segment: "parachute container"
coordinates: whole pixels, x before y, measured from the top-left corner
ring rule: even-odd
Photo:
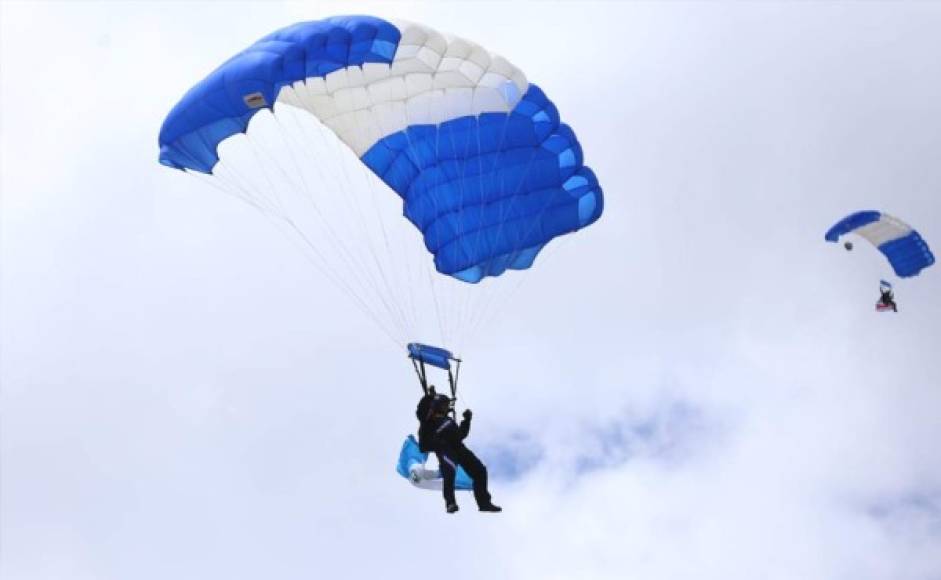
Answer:
[[[421,452],[417,441],[413,435],[408,435],[403,443],[396,466],[396,472],[417,487],[432,490],[442,490],[443,480],[439,470],[427,469],[425,465],[429,454]],[[455,490],[473,490],[473,480],[459,465],[455,477]]]

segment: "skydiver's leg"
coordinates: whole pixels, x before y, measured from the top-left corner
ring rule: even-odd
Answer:
[[[457,505],[455,497],[455,488],[456,466],[454,462],[443,453],[436,453],[443,480],[442,490],[444,499],[446,503],[446,507],[455,506]]]
[[[491,505],[491,496],[488,490],[488,474],[486,466],[479,460],[473,452],[466,448],[460,451],[459,459],[459,463],[473,480],[473,491],[478,507],[482,507]]]

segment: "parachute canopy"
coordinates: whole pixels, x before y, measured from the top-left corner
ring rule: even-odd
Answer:
[[[921,270],[933,264],[935,259],[927,244],[918,232],[900,220],[882,212],[870,210],[854,213],[839,221],[826,232],[825,239],[830,242],[837,242],[842,236],[852,233],[866,239],[884,254],[899,277],[910,277],[919,274]]]
[[[541,249],[554,238],[583,228],[600,218],[603,207],[602,191],[593,172],[583,164],[582,149],[572,129],[560,121],[559,112],[543,91],[508,61],[465,39],[446,36],[426,26],[365,16],[344,16],[294,24],[270,34],[231,58],[188,91],[166,118],[159,134],[160,163],[173,168],[213,175],[220,160],[220,143],[231,136],[246,132],[254,115],[279,103],[305,111],[331,130],[377,176],[402,198],[405,216],[420,230],[426,249],[433,254],[436,271],[472,284],[510,269],[529,269]]]

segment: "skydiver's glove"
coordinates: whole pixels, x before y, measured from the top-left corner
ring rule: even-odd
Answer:
[[[466,409],[463,413],[462,415],[464,419],[470,421],[472,418],[473,414],[471,410],[470,409]]]

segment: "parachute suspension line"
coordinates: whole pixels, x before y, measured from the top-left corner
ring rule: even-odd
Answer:
[[[463,343],[466,338],[466,312],[472,301],[481,293],[468,291],[456,296],[457,304],[455,308],[455,324],[462,329],[462,339],[454,346],[463,348]],[[480,114],[474,117],[475,126],[474,137],[477,147],[475,160],[477,164],[476,168],[478,191],[483,193],[483,166],[480,136]],[[458,216],[464,212],[466,199],[466,189],[468,164],[465,160],[462,164],[460,180],[460,193],[458,211]],[[464,236],[468,234],[463,220],[457,220],[459,231],[459,238],[464,244]],[[471,143],[470,138],[463,143],[465,148],[463,154],[466,160]],[[486,287],[477,282],[475,290],[481,291]],[[452,133],[452,148],[455,148]],[[482,203],[482,199],[477,202]]]
[[[452,297],[447,311],[453,313],[448,321],[449,335],[448,339],[458,346],[462,343],[466,327],[463,320],[464,316],[462,310],[467,307],[467,301],[479,293],[480,287],[470,288],[468,284],[449,276],[450,280],[442,280],[442,283],[456,284],[459,290],[452,295],[445,293],[445,295]],[[459,195],[458,214],[463,213],[466,196],[466,181],[468,165],[467,158],[470,140],[466,139],[463,145],[462,157],[465,161],[460,164],[460,173],[456,181]],[[479,133],[480,129],[479,122],[479,116],[474,116],[474,121],[476,125],[477,145],[478,180],[482,172]],[[458,237],[462,244],[465,233],[463,221],[457,219],[458,229]],[[448,136],[452,151],[457,151],[458,147],[454,140],[454,129],[449,129]],[[461,338],[450,336],[452,327],[459,329]],[[440,147],[440,137],[437,145]],[[437,205],[437,197],[434,201]]]
[[[350,272],[355,273],[357,278],[364,287],[371,284],[375,293],[381,295],[374,280],[373,280],[367,267],[343,240],[343,236],[338,235],[336,230],[331,222],[324,213],[324,209],[318,201],[318,197],[325,200],[329,198],[335,199],[349,197],[343,194],[344,187],[335,172],[325,173],[317,162],[309,164],[316,169],[321,182],[333,181],[337,192],[332,196],[322,195],[318,196],[311,190],[306,200],[314,210],[322,225],[329,233],[328,240],[335,248],[339,252],[349,260],[348,264]],[[316,149],[317,144],[310,133],[317,133],[321,131],[306,131],[301,125],[299,112],[295,116],[295,126],[302,139],[306,137]],[[309,121],[316,122],[312,117]],[[316,154],[310,156],[316,159]],[[327,188],[321,188],[321,192]],[[348,182],[347,187],[352,185]]]
[[[477,283],[480,288],[479,292],[467,297],[468,304],[462,309],[462,324],[469,329],[471,321],[482,305],[486,304],[488,297],[499,295],[501,290],[499,286],[506,286],[506,280],[497,280],[491,277],[487,277]],[[510,114],[509,109],[504,119],[503,128],[500,135],[500,139],[493,153],[493,163],[485,169],[483,155],[478,156],[478,179],[479,187],[483,192],[485,181],[490,191],[494,189],[495,178],[500,159],[503,154]],[[474,235],[475,253],[477,253],[485,236],[482,231],[485,226],[481,225]],[[478,151],[482,150],[482,145],[480,137],[480,130],[478,129],[476,140]],[[469,331],[468,340],[472,339],[473,333]]]
[[[436,319],[441,337],[442,343],[447,344],[444,342],[448,338],[443,330],[442,313],[439,303],[437,292],[434,291],[434,285],[435,283],[434,278],[435,274],[429,268],[426,272],[429,281],[429,285],[432,289],[431,293],[435,310]]]
[[[522,237],[524,239],[528,237],[539,224],[541,218],[549,208],[551,198],[546,200],[536,215],[537,219],[533,220],[529,227],[524,233]],[[532,155],[523,178],[514,195],[508,208],[508,212],[520,197],[517,194],[521,188],[522,183],[525,182],[525,177],[528,176],[535,155]],[[568,235],[557,236],[562,239],[555,245],[559,249],[568,244],[570,236]],[[546,262],[548,257],[554,255],[558,255],[559,252],[547,252],[544,248],[540,253],[542,256],[542,262]],[[488,322],[491,317],[489,313],[485,311],[481,314],[485,315],[478,323]],[[520,281],[513,290],[513,294],[516,294],[522,285],[523,280],[522,277]],[[501,223],[500,227],[502,228],[505,221],[501,219]],[[546,246],[550,245],[547,241]],[[555,242],[555,239],[549,241]]]
[[[379,288],[379,283],[373,275],[369,266],[352,253],[347,245],[343,244],[344,254],[348,256],[349,260],[368,276],[377,302],[382,303],[393,322],[398,319],[397,325],[403,339],[407,331],[407,323],[401,315],[400,311],[395,308],[395,303],[390,304],[388,298],[389,293]],[[344,236],[338,236],[329,221],[325,218],[316,201],[316,196],[311,192],[309,199],[310,203],[315,207],[321,220],[331,233],[330,238],[334,240],[342,240]],[[340,188],[338,197],[347,198],[352,197],[356,194],[344,195],[344,191],[355,191],[354,185],[347,173],[346,177],[347,189]],[[351,151],[342,149],[335,143],[335,151],[341,158],[350,156]],[[382,282],[387,291],[389,287],[388,281],[380,266],[377,270]],[[362,237],[366,239],[367,243],[372,244],[372,240],[367,231]],[[312,163],[317,169],[319,173],[323,173],[317,163]],[[370,246],[374,259],[372,263],[376,263],[375,252]],[[348,206],[351,202],[345,199]],[[358,220],[362,225],[364,220]],[[345,167],[345,163],[339,163]]]
[[[345,287],[346,291],[353,295],[357,303],[380,327],[388,336],[390,333],[387,327],[379,322],[381,318],[368,305],[372,302],[365,299],[362,295],[347,284],[339,284],[340,280],[345,279],[331,265],[331,261],[317,251],[317,245],[310,238],[303,228],[298,226],[285,209],[279,197],[275,194],[267,198],[277,213],[271,216],[285,224],[310,251],[319,258],[322,263],[319,269],[340,287]],[[249,138],[247,142],[252,146],[252,150],[258,155],[256,159],[267,159],[272,161],[274,165],[281,173],[286,182],[295,193],[300,193],[304,190],[296,184],[280,164],[276,161],[275,156],[265,149],[254,139]],[[258,164],[270,188],[276,190],[267,163],[262,162]],[[315,203],[312,203],[325,226],[332,231],[328,220],[326,220]],[[355,258],[341,242],[340,249],[355,263]],[[349,277],[354,280],[360,277],[360,272],[354,269],[349,273],[357,275]],[[274,224],[291,240],[292,236],[277,223]],[[381,291],[374,287],[373,291],[379,298],[383,298]],[[340,238],[332,234],[329,238],[336,243]],[[366,290],[370,288],[360,281],[359,286]],[[394,342],[401,346],[401,340],[393,338]],[[308,252],[303,252],[308,259],[313,262]]]
[[[511,215],[512,211],[520,196],[518,195],[532,168],[532,164],[539,147],[534,147],[526,168],[520,181],[517,185],[513,195],[501,219],[497,238],[502,231],[508,215]],[[531,223],[529,227],[524,233],[521,239],[526,239],[540,223],[541,218],[549,208],[551,201],[549,197],[537,213],[535,218]],[[499,306],[494,304],[492,299],[488,304],[486,308],[480,311],[481,317],[475,325],[475,327],[483,321],[488,320],[491,316],[488,310],[494,308],[494,315]],[[516,294],[521,286],[522,280],[513,288],[512,294]],[[564,235],[560,237],[568,238]],[[545,255],[542,260],[545,261]]]
[[[269,154],[268,152],[256,146],[254,140],[249,140],[253,145],[253,149],[260,153],[265,153],[266,155],[281,172],[283,176],[290,185],[292,190],[299,194],[302,190],[295,185],[288,174],[277,162],[274,155]],[[295,228],[299,230],[290,218],[287,211],[282,208],[281,211],[281,217],[286,221],[290,221]],[[273,188],[272,182],[269,176],[266,164],[262,163],[260,166],[270,185]],[[314,246],[314,244],[308,239],[309,245]],[[324,220],[325,225],[329,226],[329,222]]]
[[[364,184],[363,189],[368,192],[371,203],[366,204],[373,209],[372,213],[379,226],[382,245],[385,249],[386,255],[392,258],[401,256],[407,258],[409,253],[402,251],[401,244],[398,252],[394,252],[390,240],[390,231],[383,216],[384,212],[380,211],[380,204],[386,200],[379,200],[375,183],[377,179],[375,175],[371,174],[364,163],[359,163],[359,175]],[[402,291],[406,286],[402,281],[402,268],[391,267],[386,270],[393,295],[400,298],[394,301],[398,309],[405,331],[410,333],[415,326],[414,309],[407,309],[405,299],[410,293]]]
[[[502,305],[496,305],[492,307],[488,303],[488,306],[482,309],[476,320],[471,326],[471,332],[476,333],[477,329],[488,325],[493,321],[500,312]],[[566,248],[571,242],[571,236],[562,236],[562,238],[557,246],[548,247],[540,253],[543,265],[553,262],[556,256],[560,255],[562,248]],[[507,294],[504,303],[512,303],[519,291],[532,276],[519,276],[517,281]]]
[[[359,292],[344,281],[342,276],[337,275],[327,267],[323,267],[322,263],[330,263],[316,249],[316,245],[311,241],[302,229],[298,227],[291,219],[275,221],[275,226],[281,228],[279,224],[284,223],[297,235],[292,237],[288,232],[282,231],[285,235],[300,251],[308,261],[319,269],[324,275],[347,293],[367,316],[400,348],[406,344],[383,322],[383,318],[377,314],[375,310],[369,306],[369,302],[361,296]],[[312,259],[312,254],[320,258],[320,263]],[[302,245],[296,241],[301,240]]]
[[[395,290],[378,255],[371,230],[367,226],[366,215],[360,203],[359,195],[353,194],[346,196],[349,200],[349,205],[356,211],[357,221],[361,229],[362,237],[368,242],[364,245],[368,250],[373,263],[387,293],[391,293]],[[393,300],[389,313],[398,316],[403,333],[408,333],[408,326],[405,315],[400,306],[401,300]],[[330,140],[335,152],[339,155],[345,154],[347,157],[353,152],[337,138]],[[340,163],[342,172],[346,182],[352,185],[352,180],[346,163]],[[383,295],[382,300],[388,304],[388,300]]]
[[[501,285],[506,285],[505,281],[491,280],[486,278],[476,284],[475,291],[465,293],[461,298],[457,314],[457,320],[467,341],[473,337],[473,331],[470,327],[473,320],[479,316],[481,305],[490,303],[503,292]],[[493,186],[500,158],[504,151],[504,147],[511,112],[507,111],[497,146],[493,152],[494,160],[488,171],[484,169],[483,162],[480,122],[480,115],[475,117],[477,128],[475,135],[477,150],[477,167],[478,187],[483,192],[485,179]],[[461,180],[461,194],[459,211],[463,211],[465,198],[463,185],[467,164],[463,164]],[[484,237],[481,226],[475,235],[475,253],[479,248]],[[464,229],[464,222],[459,222],[462,237],[468,233]],[[509,95],[505,92],[504,100],[509,103]],[[452,148],[456,148],[452,137]],[[471,146],[469,140],[464,147]]]
[[[346,245],[336,241],[340,239],[331,224],[324,214],[315,194],[307,179],[304,167],[297,158],[292,143],[287,142],[289,138],[298,148],[303,150],[303,144],[289,131],[287,126],[283,121],[279,112],[293,107],[278,107],[278,111],[273,116],[281,129],[280,134],[294,164],[294,173],[300,175],[303,187],[297,190],[308,204],[320,220],[322,226],[330,232],[328,239],[332,241],[337,250],[346,255],[351,261],[355,261],[355,257]],[[304,131],[298,122],[294,123],[299,133]],[[342,190],[342,185],[337,181],[337,190]]]
[[[413,275],[415,262],[402,234],[407,230],[402,229],[403,224],[398,224],[400,235],[396,238],[399,243],[399,250],[396,256],[401,256],[405,265],[403,269],[394,268],[393,273],[398,274],[395,279],[397,293],[400,298],[397,302],[403,309],[407,303],[410,307],[411,325],[410,329],[413,333],[418,327],[418,312],[414,299],[415,290],[410,282],[414,280],[419,280],[420,276]],[[365,164],[361,164],[360,167],[370,186],[374,201],[376,197],[376,189],[375,184],[380,178],[369,170]],[[381,125],[379,115],[374,114],[370,116],[379,135],[386,135],[392,132]],[[377,209],[376,214],[381,226],[386,247],[391,256],[391,251],[384,220]],[[376,105],[372,94],[368,92],[367,96],[373,110]],[[407,117],[407,103],[402,105]],[[418,265],[417,273],[420,273],[421,265]],[[374,203],[373,207],[378,208],[378,204]]]
[[[304,257],[341,288],[346,289],[349,295],[372,320],[376,325],[398,348],[403,348],[407,345],[401,339],[396,337],[394,332],[383,323],[381,318],[375,313],[359,295],[356,291],[349,287],[349,285],[341,282],[342,278],[338,278],[330,275],[328,271],[320,266],[316,261],[312,260],[310,254],[304,250],[304,247],[299,245],[292,236],[285,234],[286,237],[294,243]],[[314,246],[304,233],[294,225],[290,224],[301,240],[305,243],[307,247],[313,249]]]
[[[390,317],[398,316],[400,328],[404,335],[413,325],[404,311],[405,300],[392,300],[392,305],[388,304],[388,297],[406,296],[411,298],[411,293],[401,289],[408,286],[400,281],[399,268],[391,268],[391,275],[378,257],[380,247],[385,247],[390,258],[392,258],[391,247],[388,242],[387,227],[377,202],[375,180],[377,179],[361,162],[359,176],[366,178],[366,188],[371,192],[373,212],[380,226],[383,235],[382,246],[376,241],[371,228],[367,227],[366,215],[357,200],[343,199],[351,215],[355,213],[358,217],[357,221],[362,229],[361,236],[368,245],[367,249],[372,252],[371,260],[375,267],[376,272],[383,280],[386,291],[377,293],[377,299],[384,301],[388,307]],[[321,131],[318,132],[322,148],[326,150],[332,149],[334,154],[348,157],[351,152],[338,138],[330,139]],[[357,191],[361,189],[354,184],[345,164],[341,165],[347,191]],[[331,176],[339,182],[341,171],[331,172]],[[395,258],[401,260],[400,256],[410,257],[410,252],[401,252]],[[309,140],[313,140],[309,132],[304,132]],[[364,271],[370,272],[360,261],[361,267]],[[313,163],[320,173],[320,164]],[[389,197],[384,203],[388,204],[393,198]],[[295,120],[302,116],[295,114]],[[318,124],[322,125],[319,120],[315,120]],[[353,197],[344,195],[343,198]],[[302,87],[296,87],[299,91]]]
[[[387,240],[385,223],[378,209],[375,196],[373,193],[372,213],[380,225],[380,230],[383,236],[383,245],[379,246],[373,233],[375,229],[366,227],[366,215],[358,200],[351,200],[351,204],[360,217],[359,221],[363,229],[363,235],[368,241],[368,248],[372,254],[372,258],[383,280],[388,294],[393,297],[392,303],[395,307],[402,326],[403,334],[410,335],[414,324],[410,322],[404,308],[405,301],[402,297],[407,293],[402,289],[407,286],[401,282],[399,269],[394,267],[389,269],[379,257],[379,247],[385,247],[391,261],[393,257],[390,252],[390,247]],[[333,145],[338,148],[343,147],[338,139],[332,141]],[[347,179],[351,179],[347,168],[344,164],[343,171]],[[373,192],[374,186],[370,185],[369,190]],[[392,198],[381,202],[388,203]],[[359,174],[365,177],[365,172]]]
[[[435,308],[437,324],[442,343],[447,344],[448,334],[445,330],[446,326],[440,306],[438,293],[436,289],[432,273],[430,269],[426,269],[429,281],[429,289]],[[403,109],[406,121],[406,129],[403,131],[405,136],[407,145],[406,152],[409,158],[416,168],[422,167],[419,161],[420,158],[407,128],[413,125],[407,100],[403,105]],[[435,205],[435,210],[438,208],[437,198],[432,195],[432,200]],[[430,101],[429,99],[428,113],[429,119],[431,108]]]
[[[406,345],[394,337],[376,315],[350,287],[323,266],[327,261],[319,253],[314,245],[310,244],[301,231],[294,226],[298,237],[290,235],[282,226],[282,224],[294,225],[289,220],[275,214],[268,208],[261,206],[248,196],[240,195],[236,189],[245,189],[242,185],[232,182],[227,183],[226,179],[218,179],[225,173],[218,171],[209,176],[200,172],[186,171],[186,173],[193,176],[224,194],[235,198],[250,205],[257,210],[293,245],[298,248],[300,254],[324,275],[339,287],[345,289],[364,311],[376,324],[397,346],[402,347]],[[307,248],[320,258],[321,262],[314,261],[310,254],[299,242],[297,237],[307,242]]]
[[[437,324],[441,342],[449,346],[453,341],[453,328],[451,318],[453,297],[445,290],[439,289],[439,281],[442,285],[447,281],[439,277],[433,256],[431,265],[426,270],[428,286],[434,302]],[[436,165],[438,165],[438,172],[432,192],[431,199],[435,209],[434,214],[438,215],[440,205],[438,196],[441,185],[446,182],[445,172],[438,162],[440,151],[440,133],[443,125],[438,124],[436,134]],[[432,114],[431,102],[429,98],[427,115],[430,119]],[[414,146],[409,138],[409,148]],[[408,117],[408,107],[406,113],[409,124],[411,121]]]
[[[437,266],[433,263],[434,272],[429,268],[428,273],[428,282],[432,292],[436,299],[436,308],[441,342],[450,346],[457,340],[455,334],[461,331],[461,327],[455,327],[454,318],[454,306],[455,296],[446,289],[438,289],[439,285],[453,284],[454,280],[444,275],[440,279],[437,275]],[[445,131],[449,133],[452,150],[456,153],[457,149],[453,140],[453,129],[442,124],[437,125],[435,137],[435,155],[436,167],[438,172],[432,190],[432,199],[435,209],[435,215],[439,215],[440,202],[439,198],[441,186],[447,183],[447,176],[440,158],[441,133]],[[464,196],[463,177],[463,168],[461,176],[457,181],[461,198]],[[439,295],[446,304],[442,309],[437,302]],[[432,117],[431,102],[429,99],[428,112],[428,118]],[[458,286],[458,294],[465,289]],[[466,150],[462,153],[466,155]]]
[[[403,293],[398,268],[393,267],[388,269],[384,265],[388,260],[384,261],[379,258],[380,248],[385,248],[386,254],[390,260],[394,257],[389,242],[385,222],[378,207],[379,201],[376,197],[373,182],[369,181],[364,165],[360,163],[360,171],[358,175],[365,180],[364,187],[352,187],[356,191],[368,190],[372,203],[366,203],[373,208],[370,213],[378,224],[382,236],[382,240],[377,240],[373,233],[374,229],[367,226],[367,217],[358,200],[350,200],[349,204],[359,217],[359,223],[362,228],[362,238],[366,240],[367,248],[370,252],[372,260],[385,286],[385,294],[392,297],[391,303],[395,309],[395,313],[399,320],[403,334],[409,334],[413,324],[404,308],[404,302],[401,298]],[[332,144],[337,151],[342,149],[348,156],[349,148],[337,140],[332,140]],[[343,172],[346,179],[352,184],[352,177],[344,164]],[[354,117],[354,122],[358,130],[362,132],[363,124]]]
[[[393,342],[402,347],[402,343],[392,335],[382,320],[354,288],[347,283],[342,276],[338,276],[334,269],[330,267],[330,263],[306,235],[289,217],[272,212],[270,208],[261,207],[249,202],[260,210],[262,214],[291,244],[295,246],[308,261],[328,279],[332,281],[336,286],[344,290],[353,298],[355,302]],[[314,257],[320,259],[315,261]]]
[[[482,306],[492,301],[492,297],[500,294],[496,287],[500,282],[484,279],[479,282],[483,290],[487,288],[487,292],[479,292],[469,298],[474,301],[462,311],[462,316],[466,317],[461,323],[469,328],[475,314],[479,313]],[[504,121],[499,142],[494,153],[494,160],[486,176],[493,190],[500,158],[503,153],[511,111],[507,111]],[[483,162],[483,155],[478,155],[479,164],[478,170],[480,189],[483,190],[484,177]],[[478,153],[482,150],[480,138],[479,118],[478,116],[478,130],[476,136]],[[478,230],[475,252],[479,249],[482,236]],[[508,103],[508,94],[504,92],[504,101]]]
[[[466,339],[466,311],[482,293],[486,289],[485,285],[465,283],[453,277],[449,277],[447,283],[456,285],[461,291],[455,293],[452,298],[453,304],[450,311],[454,313],[450,323],[455,327],[460,329],[460,334],[454,338],[455,347],[462,347]],[[474,143],[469,138],[464,141],[462,155],[466,161],[461,164],[460,174],[457,182],[459,186],[459,199],[457,215],[462,214],[466,206],[468,177],[467,171],[471,169],[467,159],[472,143],[477,145],[475,160],[477,164],[476,168],[478,191],[483,191],[483,165],[480,137],[480,114],[473,117],[474,126]],[[465,237],[468,233],[462,220],[456,220],[459,229],[458,238],[463,246]],[[452,150],[457,150],[457,146],[454,141],[454,130],[449,135]],[[450,213],[454,215],[453,209]]]
[[[498,239],[502,235],[507,216],[512,214],[512,210],[518,200],[520,191],[525,183],[535,158],[538,147],[533,147],[524,170],[510,197],[510,202],[501,214],[497,231],[494,238]],[[505,294],[494,292],[485,298],[484,302],[475,308],[474,317],[478,322],[471,321],[470,324],[472,328],[478,325],[480,320],[491,318],[488,311],[496,307],[498,302],[502,302],[500,294],[504,300],[509,297]],[[499,163],[499,156],[503,151],[502,146],[505,140],[506,132],[506,127],[501,138],[501,147],[496,156],[490,172],[491,179],[497,180],[496,169]],[[500,190],[506,189],[505,174],[501,179]],[[478,246],[482,238],[478,236],[477,240]]]
[[[317,196],[309,186],[305,191],[305,199],[314,211],[323,226],[329,233],[327,240],[347,259],[346,268],[358,285],[370,291],[375,298],[374,302],[382,305],[389,315],[389,319],[399,328],[400,336],[405,335],[405,322],[400,318],[396,321],[396,309],[388,302],[387,293],[382,290],[373,270],[364,262],[360,256],[356,255],[344,241],[344,236],[338,235],[330,220],[325,216],[321,204],[317,202],[318,197],[326,200],[326,196]],[[307,131],[300,123],[299,110],[294,116],[294,126],[300,135],[313,142],[312,132],[320,133],[321,141],[325,141],[322,133],[326,130],[321,124],[319,131]],[[338,174],[331,175],[339,191],[332,199],[343,198],[347,205],[351,203],[348,198],[354,195],[344,195],[344,185],[340,181]],[[311,163],[325,184],[328,180],[318,163]],[[335,151],[341,159],[343,154],[349,157],[350,151],[342,151],[334,144]],[[346,182],[347,192],[352,188],[352,182],[347,176]],[[303,173],[305,167],[301,166],[297,170]],[[278,122],[286,128],[279,117]],[[310,116],[309,121],[315,122],[314,118]],[[382,276],[381,268],[378,274]],[[344,163],[339,163],[345,167]],[[362,220],[358,220],[362,225]]]
[[[281,196],[278,192],[278,188],[274,184],[269,168],[269,164],[263,162],[258,164],[269,187],[270,193],[270,199],[272,204],[280,214],[286,216],[286,210]],[[246,131],[244,134],[247,141],[255,152],[266,155],[271,161],[271,168],[279,170],[287,183],[292,186],[292,189],[296,189],[293,185],[291,179],[278,163],[274,156],[266,150]],[[255,115],[258,120],[264,119],[259,115]]]
[[[213,176],[218,177],[222,183],[230,187],[235,195],[250,203],[256,207],[263,208],[265,212],[272,213],[273,210],[269,201],[260,188],[253,185],[251,181],[246,177],[231,164],[224,163],[221,159],[214,169]],[[242,192],[240,196],[238,192]]]
[[[459,215],[464,206],[467,195],[466,181],[468,166],[467,160],[469,140],[465,138],[463,148],[460,152],[461,162],[455,179],[448,179],[443,170],[439,173],[439,182],[436,186],[434,199],[438,220],[452,220],[452,216]],[[447,304],[444,315],[443,323],[446,334],[446,341],[449,346],[462,342],[465,329],[461,323],[461,314],[460,309],[463,297],[474,292],[477,288],[463,282],[451,275],[435,276],[432,282],[439,288],[438,293],[444,297]],[[452,189],[458,193],[458,213],[451,209],[442,214],[440,208],[443,200],[441,197],[443,189],[447,187],[453,183]],[[448,126],[446,130],[451,148],[456,154],[459,150],[454,138],[455,130],[453,126]],[[456,240],[462,240],[463,232],[463,223],[459,220],[455,220],[459,229]],[[440,130],[436,144],[440,154]]]
[[[465,316],[465,310],[469,307],[468,302],[476,297],[480,293],[467,291],[455,297],[457,302],[455,309],[455,322],[462,330],[466,329]],[[476,157],[478,190],[483,194],[483,166],[480,136],[480,116],[473,117],[476,128],[474,132],[477,149]],[[465,162],[462,166],[460,180],[459,214],[464,212],[466,194],[465,184],[466,180],[466,173],[469,163]],[[462,220],[458,220],[460,231],[459,237],[463,243],[464,237],[467,233]],[[470,139],[465,141],[463,154],[466,159],[470,145]],[[483,290],[478,281],[476,290]],[[452,137],[452,147],[454,147],[453,136]],[[481,199],[478,203],[482,203]]]
[[[386,225],[384,216],[387,212],[378,212],[378,203],[374,203],[377,213],[383,226],[383,235],[390,255],[394,255],[403,261],[404,267],[400,269],[393,267],[393,272],[398,274],[395,280],[399,294],[402,298],[399,302],[401,306],[408,313],[410,336],[419,326],[419,310],[415,301],[415,291],[411,282],[421,280],[420,274],[422,266],[421,260],[425,258],[424,253],[414,252],[416,239],[408,240],[407,235],[412,233],[411,223],[393,223],[389,229]],[[384,182],[364,164],[360,164],[360,169],[369,186],[370,191],[374,201],[381,196],[395,196],[401,209],[402,198],[395,192],[386,186],[386,191],[382,191],[377,185]],[[387,214],[396,219],[402,220],[401,211]],[[392,237],[395,243],[395,249],[389,244],[389,237],[390,233],[396,233]]]
[[[249,205],[264,215],[268,214],[268,210],[260,205],[250,197],[239,194],[234,185],[229,185],[215,173],[211,175],[202,173],[198,171],[186,170],[185,173],[212,187],[227,197],[231,197],[241,202]]]
[[[233,181],[231,177],[227,177],[220,161],[213,170],[213,174],[205,174],[198,171],[186,170],[187,174],[195,177],[201,181],[210,185],[225,194],[251,206],[261,212],[268,212],[267,208],[263,207],[259,201],[239,184]]]

